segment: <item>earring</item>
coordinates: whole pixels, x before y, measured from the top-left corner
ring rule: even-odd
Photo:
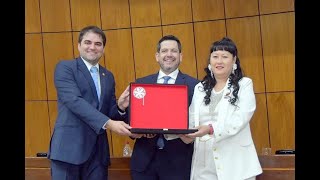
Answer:
[[[234,72],[237,68],[237,64],[233,64],[232,73],[232,74],[236,73]]]
[[[208,64],[208,68],[210,71],[212,79],[213,77],[214,79],[212,69],[210,64]]]

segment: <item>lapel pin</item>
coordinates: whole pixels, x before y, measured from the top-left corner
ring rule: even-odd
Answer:
[[[103,76],[105,76],[105,73],[102,73]]]

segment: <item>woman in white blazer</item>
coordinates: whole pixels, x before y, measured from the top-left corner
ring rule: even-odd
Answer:
[[[191,172],[191,180],[254,180],[257,175],[262,173],[262,170],[251,134],[249,123],[253,115],[256,108],[256,104],[252,81],[249,77],[244,77],[241,69],[236,46],[232,40],[226,37],[221,40],[213,43],[210,50],[209,63],[208,68],[205,68],[206,74],[202,81],[195,86],[192,102],[189,108],[189,121],[190,128],[198,128],[197,132],[183,136],[184,143],[190,143],[194,140],[194,151]]]

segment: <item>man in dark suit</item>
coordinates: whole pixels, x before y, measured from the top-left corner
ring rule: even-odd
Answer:
[[[83,28],[80,32],[78,42],[78,49],[81,56],[73,60],[60,61],[56,66],[54,76],[54,81],[57,92],[58,102],[58,114],[49,147],[48,157],[51,161],[51,175],[53,180],[106,180],[108,177],[107,168],[110,158],[106,128],[121,135],[132,135],[129,130],[130,126],[122,121],[126,118],[125,110],[128,105],[128,98],[129,92],[128,88],[123,92],[116,103],[115,90],[115,81],[112,73],[98,64],[99,60],[103,54],[106,42],[106,37],[103,31],[99,28],[95,26],[90,26]]]
[[[133,180],[190,180],[191,163],[193,151],[193,144],[187,144],[183,142],[179,135],[169,134],[171,135],[153,134],[144,134],[146,135],[135,136],[130,136],[136,138],[136,139],[131,160],[131,175]],[[189,105],[190,105],[192,98],[195,85],[200,81],[179,71],[178,67],[182,60],[181,44],[178,38],[172,35],[168,35],[161,38],[158,43],[155,57],[160,66],[159,72],[136,80],[139,83],[164,83],[164,77],[169,76],[168,84],[183,84],[188,85]],[[162,146],[158,144],[160,139],[162,142]],[[164,106],[167,104],[161,104],[158,106]],[[174,113],[174,108],[171,112]]]

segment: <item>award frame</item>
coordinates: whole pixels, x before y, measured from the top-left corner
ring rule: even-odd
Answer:
[[[154,84],[134,83],[130,83],[130,91],[129,120],[129,124],[133,128],[129,130],[133,133],[144,134],[185,134],[192,133],[197,131],[197,129],[188,129],[189,121],[188,85],[168,84]]]

